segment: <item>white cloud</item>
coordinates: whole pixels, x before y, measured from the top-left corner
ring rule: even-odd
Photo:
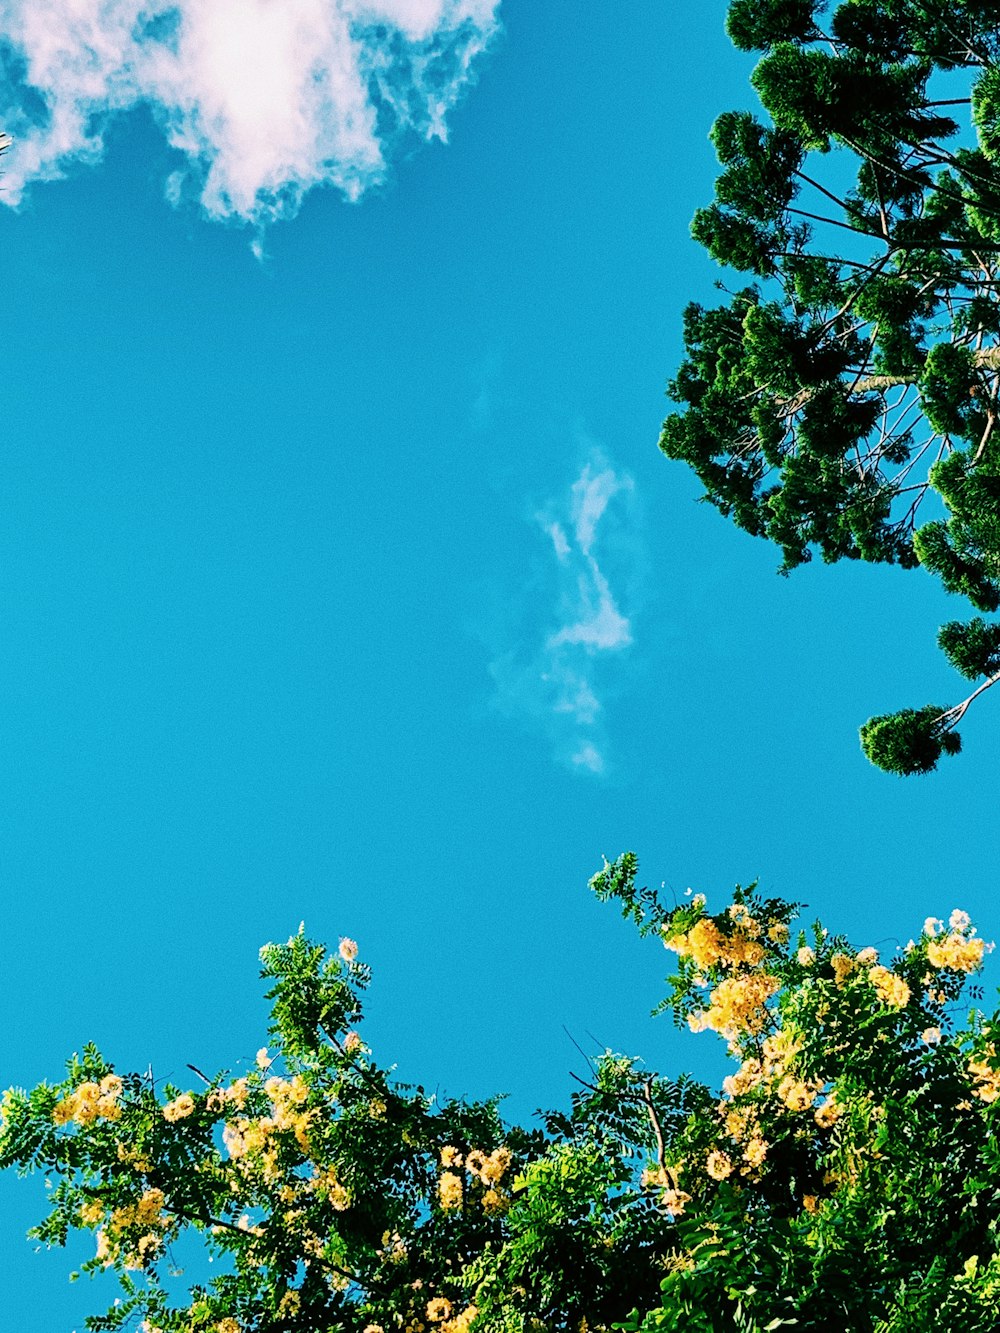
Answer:
[[[547,537],[554,560],[539,584],[552,599],[542,613],[550,623],[538,625],[538,605],[525,606],[518,646],[503,653],[491,664],[499,705],[510,714],[529,719],[550,735],[559,758],[575,769],[601,774],[606,768],[602,694],[607,692],[606,670],[633,642],[630,618],[621,610],[612,582],[628,588],[634,581],[637,547],[631,511],[632,479],[616,470],[593,448],[574,484],[533,517]]]
[[[385,177],[387,151],[401,134],[446,139],[448,114],[472,79],[474,62],[496,32],[499,0],[0,0],[5,75],[0,86],[0,125],[14,136],[14,151],[7,156],[0,198],[16,206],[31,182],[59,178],[73,163],[100,159],[106,127],[115,115],[148,103],[170,142],[187,160],[165,183],[173,202],[194,191],[209,217],[243,219],[259,226],[295,212],[307,190],[328,183],[353,199]]]

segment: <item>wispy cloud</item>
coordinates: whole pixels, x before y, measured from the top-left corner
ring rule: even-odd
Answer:
[[[633,582],[637,540],[632,513],[634,486],[631,477],[616,470],[600,451],[592,449],[578,476],[566,492],[543,507],[534,517],[551,555],[535,591],[549,600],[538,628],[538,606],[525,605],[519,645],[502,653],[490,666],[498,690],[497,702],[506,712],[532,720],[549,734],[559,758],[575,769],[600,774],[608,768],[603,699],[608,687],[608,667],[633,643],[631,620],[619,603]],[[617,596],[611,582],[622,585]]]
[[[446,139],[448,114],[472,79],[474,62],[496,32],[498,0],[72,0],[0,0],[1,65],[0,126],[14,136],[16,150],[6,158],[1,199],[16,206],[31,182],[58,178],[74,163],[100,159],[106,127],[115,115],[147,104],[184,161],[164,185],[173,202],[193,193],[209,217],[242,219],[258,226],[295,213],[308,189],[327,183],[353,199],[385,177],[387,152],[402,135]]]

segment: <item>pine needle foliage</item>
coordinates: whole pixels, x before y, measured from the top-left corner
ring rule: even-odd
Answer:
[[[666,418],[659,445],[665,454],[694,468],[705,489],[704,498],[747,532],[778,544],[785,573],[813,558],[922,566],[980,611],[995,612],[1000,603],[1000,24],[996,6],[971,0],[734,0],[728,11],[727,29],[737,48],[761,53],[752,77],[763,113],[725,112],[711,132],[722,169],[712,203],[695,213],[693,235],[720,264],[747,276],[720,308],[690,304],[684,318],[685,357],[669,388],[678,409]],[[927,709],[902,709],[889,730],[881,717],[862,728],[862,745],[872,762],[897,774],[927,772],[960,745],[947,740],[973,697],[927,721]],[[967,665],[977,658],[972,649],[958,653]]]

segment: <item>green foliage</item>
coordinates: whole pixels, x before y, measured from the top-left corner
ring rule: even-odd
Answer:
[[[171,1333],[577,1333],[749,1330],[850,1328],[858,1333],[995,1329],[1000,1279],[1000,1156],[995,1123],[1000,1084],[995,1015],[955,1031],[949,1017],[985,951],[965,913],[925,923],[920,936],[885,962],[816,925],[793,936],[795,905],[743,888],[716,914],[698,894],[671,908],[637,880],[637,859],[628,853],[595,874],[592,889],[677,957],[664,1005],[683,1027],[720,1035],[736,1063],[719,1094],[686,1077],[664,1078],[610,1051],[595,1061],[563,1112],[549,1112],[530,1130],[502,1123],[497,1102],[442,1102],[396,1081],[373,1059],[357,1030],[368,971],[347,939],[333,957],[300,934],[262,951],[262,972],[272,1006],[271,1045],[248,1070],[222,1073],[192,1091],[115,1070],[93,1046],[71,1059],[61,1083],[3,1095],[0,1166],[43,1172],[52,1186],[34,1240],[59,1247],[78,1229],[96,1233],[95,1253],[82,1270],[116,1275],[119,1300],[86,1322],[92,1331],[141,1327]],[[183,1241],[187,1272],[179,1272],[175,1254]]]
[[[721,167],[712,204],[696,212],[692,232],[718,262],[754,278],[756,285],[734,291],[719,309],[690,305],[684,320],[685,357],[669,388],[675,405],[659,439],[663,453],[695,469],[709,502],[747,532],[777,543],[785,573],[819,554],[826,561],[853,559],[924,567],[979,610],[1000,610],[1000,307],[996,299],[1000,245],[1000,37],[995,6],[973,0],[851,0],[829,5],[803,0],[733,0],[726,25],[736,46],[762,53],[751,78],[765,115],[726,111],[711,130]],[[952,745],[909,711],[868,723],[866,752],[887,756],[893,772],[924,772]],[[933,520],[920,523],[920,509],[929,495],[935,498]],[[966,75],[967,106],[956,95],[955,71]]]
[[[946,623],[938,632],[938,642],[952,666],[968,679],[974,680],[981,676],[993,675],[1000,670],[1000,625],[986,622],[979,616],[966,623],[955,621]]]
[[[896,713],[873,717],[860,728],[862,748],[872,763],[885,771],[902,776],[928,773],[934,770],[942,754],[957,754],[962,746],[959,734],[949,728],[949,711],[936,705],[928,705],[919,710],[905,709]]]

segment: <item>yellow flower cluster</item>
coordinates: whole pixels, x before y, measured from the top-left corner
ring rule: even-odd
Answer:
[[[437,1297],[429,1301],[426,1308],[426,1317],[430,1322],[435,1323],[450,1319],[453,1313],[453,1308],[450,1301],[443,1297]]]
[[[753,973],[724,980],[710,993],[709,1009],[690,1014],[688,1021],[691,1030],[695,1032],[712,1029],[731,1041],[741,1032],[757,1034],[763,1031],[768,1021],[767,1001],[779,988],[779,979],[767,973]]]
[[[495,1185],[500,1181],[510,1166],[511,1156],[509,1149],[505,1146],[501,1146],[488,1155],[474,1149],[465,1156],[465,1167],[468,1172],[479,1179],[485,1185]]]
[[[904,979],[880,964],[869,968],[868,977],[883,1003],[892,1008],[904,1008],[911,998],[911,991]]]
[[[481,1201],[485,1212],[496,1214],[506,1213],[510,1203],[508,1195],[497,1187],[511,1165],[510,1149],[502,1145],[489,1154],[474,1148],[464,1156],[453,1145],[441,1148],[440,1159],[444,1169],[438,1183],[439,1204],[445,1211],[461,1208],[463,1200],[463,1186],[459,1170],[463,1165],[468,1174],[485,1187]]]
[[[837,1103],[835,1095],[831,1094],[816,1110],[814,1116],[816,1124],[823,1129],[831,1128],[841,1116],[843,1108]]]
[[[313,1178],[312,1185],[319,1195],[327,1199],[335,1211],[345,1211],[351,1207],[352,1199],[349,1191],[340,1181],[334,1168],[330,1167],[323,1170],[317,1169]]]
[[[308,1131],[316,1111],[304,1111],[302,1108],[309,1095],[309,1087],[301,1075],[296,1075],[290,1080],[273,1077],[266,1081],[265,1089],[274,1107],[271,1123],[276,1131],[288,1131],[292,1133],[301,1151],[306,1154],[310,1148]]]
[[[754,1169],[761,1166],[766,1157],[770,1145],[759,1135],[755,1135],[748,1140],[744,1150],[744,1159],[748,1169]],[[746,1174],[745,1170],[741,1169],[741,1173]]]
[[[237,1161],[245,1172],[258,1167],[265,1181],[272,1182],[279,1177],[278,1158],[279,1146],[273,1141],[274,1121],[266,1116],[256,1119],[240,1118],[226,1125],[223,1131],[223,1141],[231,1160]]]
[[[380,1254],[390,1262],[396,1264],[405,1262],[408,1252],[404,1239],[397,1233],[386,1230],[382,1235],[381,1242],[382,1247]]]
[[[683,1167],[683,1161],[673,1165],[659,1166],[648,1168],[642,1173],[641,1181],[643,1188],[658,1188],[662,1190],[661,1201],[666,1210],[675,1216],[682,1216],[686,1205],[691,1199],[691,1195],[682,1190],[679,1185],[679,1177]]]
[[[509,1196],[503,1191],[493,1188],[489,1188],[484,1192],[481,1200],[483,1209],[488,1214],[502,1215],[507,1212],[510,1206]]]
[[[170,1224],[171,1219],[163,1214],[165,1196],[162,1190],[154,1188],[145,1191],[137,1201],[113,1210],[105,1228],[97,1232],[97,1258],[107,1266],[117,1259],[126,1231],[142,1228],[144,1233],[131,1243],[133,1247],[125,1258],[125,1269],[140,1269],[156,1254],[163,1244],[163,1236]],[[87,1225],[93,1225],[101,1220],[103,1210],[100,1205],[86,1204],[81,1210],[81,1219]]]
[[[706,1172],[713,1179],[720,1181],[726,1179],[733,1171],[733,1163],[727,1154],[719,1150],[713,1150],[708,1156],[706,1163]]]
[[[842,952],[835,952],[830,958],[830,964],[834,973],[834,980],[838,988],[842,988],[855,968],[855,960],[849,955]]]
[[[277,1313],[279,1319],[288,1320],[292,1319],[299,1313],[301,1305],[300,1293],[296,1290],[290,1290],[285,1293],[280,1302]]]
[[[739,966],[756,967],[766,956],[766,947],[758,941],[762,931],[760,924],[753,919],[744,905],[735,903],[729,910],[729,915],[734,924],[732,931],[723,932],[711,917],[703,917],[687,932],[665,937],[664,945],[684,957],[690,957],[700,971],[717,966],[732,968]]]
[[[787,1074],[781,1080],[777,1088],[777,1094],[778,1098],[786,1108],[794,1112],[801,1112],[811,1109],[817,1092],[822,1085],[814,1082],[809,1082],[795,1078],[792,1074]]]
[[[1000,1069],[994,1067],[997,1060],[997,1052],[995,1042],[990,1042],[982,1053],[983,1058],[970,1060],[968,1064],[969,1071],[975,1081],[974,1094],[984,1102],[992,1103],[1000,1099]]]
[[[80,1206],[79,1215],[81,1225],[88,1227],[93,1227],[99,1224],[104,1216],[104,1207],[99,1200],[89,1200]]]
[[[751,1090],[759,1084],[762,1078],[763,1072],[761,1061],[755,1058],[748,1058],[741,1065],[735,1074],[728,1075],[723,1080],[723,1090],[727,1097],[733,1098],[740,1096]]]
[[[452,1171],[443,1171],[438,1184],[438,1191],[440,1206],[445,1210],[453,1210],[461,1207],[463,1196],[462,1180],[458,1174]]]
[[[122,1081],[117,1075],[108,1074],[100,1082],[88,1081],[81,1084],[67,1097],[57,1102],[52,1111],[53,1121],[59,1126],[72,1121],[84,1127],[93,1123],[96,1119],[117,1120],[122,1115],[119,1100],[123,1086]]]
[[[451,1318],[440,1324],[440,1333],[467,1333],[478,1314],[478,1308],[474,1305],[470,1305],[458,1315]]]
[[[946,937],[929,940],[927,951],[928,962],[935,968],[971,973],[975,971],[981,966],[986,945],[983,940],[959,930],[952,930]]]
[[[185,1093],[163,1106],[163,1117],[170,1122],[174,1122],[192,1114],[195,1109],[195,1102],[193,1096],[189,1093]]]

